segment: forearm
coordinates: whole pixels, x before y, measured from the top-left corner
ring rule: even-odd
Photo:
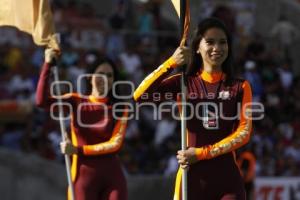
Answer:
[[[196,148],[196,155],[198,159],[198,160],[211,159],[218,156],[231,152],[239,148],[249,142],[252,126],[252,122],[253,121],[249,120],[242,126],[240,126],[238,130],[237,130],[232,134],[219,142],[215,144],[199,148]]]
[[[123,143],[125,136],[127,124],[128,111],[127,108],[126,108],[124,113],[122,117],[116,124],[113,131],[112,136],[109,141],[97,144],[91,145],[83,145],[82,147],[78,147],[78,153],[81,155],[97,155],[110,154],[115,153],[119,151]]]
[[[44,107],[48,104],[49,98],[49,81],[50,77],[51,65],[48,63],[44,63],[42,67],[42,68],[39,79],[36,92],[36,105],[40,107]]]
[[[148,94],[148,95],[157,90],[161,83],[167,76],[170,72],[171,74],[172,69],[177,66],[175,60],[171,57],[161,65],[154,71],[146,77],[135,91],[133,96],[134,96],[135,101],[140,101],[144,99],[143,96],[144,94]]]
[[[110,154],[115,153],[119,151],[121,147],[123,142],[123,138],[121,136],[117,136],[106,142],[100,143],[102,144],[90,145],[85,145],[81,147],[78,147],[78,154],[83,155],[99,155]]]

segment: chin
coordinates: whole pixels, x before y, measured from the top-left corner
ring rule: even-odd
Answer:
[[[103,94],[104,92],[104,88],[97,88],[97,90],[99,94]]]
[[[220,67],[222,63],[216,62],[212,62],[211,65],[213,69],[219,68]]]

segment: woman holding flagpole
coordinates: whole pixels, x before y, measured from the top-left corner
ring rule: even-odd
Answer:
[[[52,49],[45,50],[45,64],[43,65],[38,84],[37,91],[36,102],[38,106],[49,109],[57,100],[57,98],[61,98],[63,103],[71,108],[71,127],[70,140],[61,143],[61,150],[63,154],[72,156],[72,162],[71,173],[74,186],[75,196],[75,200],[127,200],[127,189],[126,182],[117,153],[120,149],[124,140],[126,126],[127,124],[127,108],[123,107],[118,109],[118,113],[114,113],[113,105],[120,101],[112,95],[112,83],[118,79],[118,73],[114,65],[111,61],[106,59],[98,60],[89,71],[89,83],[91,87],[90,93],[86,96],[76,93],[69,93],[59,97],[50,94],[49,82],[51,73],[50,72],[54,60],[57,56],[57,52]],[[123,114],[118,115],[121,109]]]
[[[189,117],[187,120],[187,149],[178,151],[177,158],[180,165],[177,175],[175,187],[174,200],[181,200],[181,179],[182,169],[188,169],[187,176],[187,192],[188,200],[245,200],[245,192],[242,178],[235,160],[235,150],[246,144],[250,138],[252,126],[250,104],[252,100],[251,88],[248,82],[244,80],[235,78],[232,72],[232,55],[231,36],[224,24],[216,18],[210,18],[202,20],[198,25],[195,36],[192,41],[190,50],[185,47],[179,47],[170,58],[144,79],[133,95],[136,101],[149,101],[180,100],[180,80],[181,74],[169,75],[173,69],[186,64],[187,93],[186,98],[189,105],[187,112]],[[180,110],[182,105],[178,104]],[[157,96],[161,97],[159,100]]]

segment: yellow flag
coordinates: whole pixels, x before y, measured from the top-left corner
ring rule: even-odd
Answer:
[[[55,32],[52,14],[48,0],[0,0],[0,25],[13,26],[32,35],[34,42],[38,45],[46,45],[51,48],[59,50],[59,45],[57,39],[55,36]]]
[[[174,7],[178,16],[179,18],[180,16],[180,0],[171,0]]]
[[[186,6],[184,7],[186,7],[185,14],[184,18],[185,18],[183,30],[182,40],[181,38],[180,46],[184,46],[186,43],[187,37],[188,39],[188,34],[190,22],[190,15],[189,0],[186,0],[185,2]],[[180,0],[171,0],[174,7],[179,18],[180,18]]]

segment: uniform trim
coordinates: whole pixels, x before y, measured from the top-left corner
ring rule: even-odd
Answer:
[[[199,148],[196,148],[195,152],[198,159],[199,160],[201,160],[210,159],[229,152],[233,151],[238,148],[244,145],[249,141],[251,133],[252,127],[251,110],[250,106],[246,107],[245,105],[248,103],[252,102],[252,95],[250,86],[248,82],[244,81],[242,85],[242,88],[244,92],[242,103],[242,106],[240,120],[239,125],[236,130],[227,137],[218,142],[214,144]]]
[[[126,107],[122,117],[116,124],[114,128],[112,136],[109,141],[103,142],[98,144],[90,145],[86,145],[82,146],[84,156],[85,155],[101,155],[116,152],[120,149],[124,140],[126,130],[128,113],[128,108]]]
[[[73,185],[75,181],[77,176],[78,166],[78,155],[74,154],[72,156],[71,173],[71,179],[73,183]],[[74,120],[72,114],[71,116],[71,139],[74,146],[76,147],[78,146],[78,142],[77,137],[75,131],[75,129],[73,125]],[[69,186],[68,188],[68,193],[67,191],[68,197],[68,199],[71,199],[71,191]]]
[[[172,68],[175,68],[177,65],[175,61],[171,56],[167,61],[166,61],[150,74],[146,77],[135,91],[133,95],[135,101],[137,101],[153,83],[160,77],[165,73]]]
[[[182,174],[182,170],[183,169],[179,168],[176,176],[175,186],[173,200],[180,200],[181,198],[181,190]]]
[[[243,176],[245,181],[248,182],[253,181],[253,180],[255,176],[255,166],[256,160],[254,156],[251,152],[247,151],[243,152],[242,152],[238,160],[237,159],[237,163],[241,171],[242,176]],[[247,170],[246,174],[243,174],[241,167],[243,163],[245,160],[249,162],[249,166]]]
[[[209,73],[203,70],[200,75],[201,78],[205,81],[211,83],[215,83],[217,82],[225,79],[225,74],[223,72],[219,72]]]

